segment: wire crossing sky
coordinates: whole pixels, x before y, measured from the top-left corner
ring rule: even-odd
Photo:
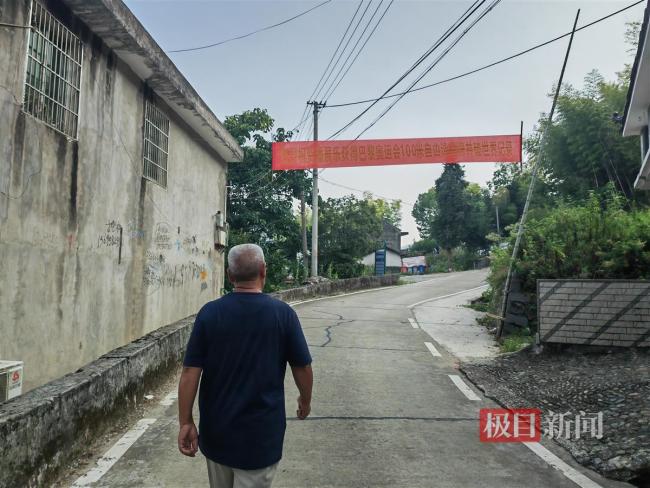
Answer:
[[[470,136],[519,133],[520,121],[524,121],[524,134],[530,134],[550,102],[548,96],[557,81],[557,68],[567,46],[561,40],[572,27],[577,8],[581,9],[580,23],[564,81],[579,89],[588,73],[595,68],[609,81],[616,81],[617,73],[634,60],[624,40],[626,23],[643,19],[643,2],[632,0],[502,0],[498,7],[471,30],[435,68],[409,91],[409,83],[421,72],[417,71],[387,94],[373,113],[366,114],[356,130],[362,130],[389,102],[408,92],[407,96],[362,136],[367,139]],[[250,0],[237,2],[216,0],[124,0],[163,48],[207,46],[219,39],[231,39],[279,23],[314,8],[300,18],[213,49],[200,50],[193,55],[174,55],[173,61],[220,119],[258,107],[267,109],[278,127],[291,128],[311,120],[311,113],[305,111],[305,104],[321,79],[320,89],[337,58],[370,0],[336,0],[321,6],[323,0]],[[326,136],[338,130],[374,101],[473,4],[474,0],[396,0],[350,68],[351,63],[389,3],[385,0],[339,77],[334,78],[381,0],[374,0],[322,92],[345,75],[319,119],[320,132]],[[414,203],[418,194],[431,188],[443,169],[440,165],[329,169],[320,190],[324,199],[367,190],[375,194]],[[465,165],[466,180],[485,185],[497,166],[490,163]],[[404,242],[417,238],[417,229],[406,205],[402,213],[404,231],[411,232]],[[311,138],[311,131],[301,128],[296,137]],[[434,59],[435,54],[421,65],[421,71]]]
[[[181,49],[169,50],[166,53],[178,53],[202,50],[207,49],[228,43],[237,40],[243,39],[268,30],[281,26],[301,17],[322,6],[333,1],[331,0],[326,0],[321,3],[300,13],[280,22],[264,27],[248,33],[206,45]]]

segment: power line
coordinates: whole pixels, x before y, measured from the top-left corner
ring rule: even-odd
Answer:
[[[357,52],[351,63],[347,67],[343,75],[339,78],[340,73],[342,72],[351,56],[354,52],[369,26],[382,5],[384,0],[381,0],[377,8],[350,52],[342,65],[330,84],[329,88],[325,90],[324,100],[327,100],[336,90],[351,68],[352,67],[370,39],[374,34],[379,25],[392,5],[395,0],[390,0],[388,5],[367,37],[361,47]],[[338,77],[338,82],[336,81]]]
[[[331,185],[339,187],[364,194],[368,193],[380,198],[384,200],[393,201],[397,201],[413,208],[414,204],[398,199],[391,198],[385,197],[369,190],[364,190],[336,183],[326,179],[320,176],[321,181],[323,181]]]
[[[326,108],[333,108],[350,106],[379,101],[385,99],[397,97],[427,89],[436,86],[463,78],[511,60],[558,41],[571,35],[571,31],[564,34],[494,62],[472,70],[446,79],[398,93],[388,95],[384,95],[380,97],[344,103],[334,104],[328,104]],[[578,28],[576,32],[583,30],[610,18],[645,2],[645,0],[639,0],[632,4],[618,10]]]
[[[494,0],[477,18],[473,20],[467,28],[455,39],[452,42],[410,85],[408,89],[411,89],[425,77],[462,39],[465,35],[499,4],[501,0]],[[398,103],[402,100],[405,95],[401,95],[386,108],[385,108],[381,114],[355,137],[355,141],[371,128],[389,112]]]
[[[405,72],[386,90],[381,94],[380,99],[391,91],[412,72],[429,56],[456,30],[479,8],[484,4],[486,0],[476,0],[447,30],[430,48],[425,51],[415,63]],[[370,110],[379,101],[377,100],[367,107],[359,114],[343,127],[331,135],[328,139],[332,139],[344,131],[358,120]]]
[[[285,24],[305,15],[318,8],[332,1],[333,0],[326,0],[313,7],[289,18],[275,24],[270,25],[245,34],[237,36],[227,39],[206,45],[188,48],[172,50],[166,51],[169,53],[176,53],[194,51],[202,50],[218,46],[230,42],[246,38],[261,32],[266,31]]]
[[[312,93],[309,97],[309,100],[312,100],[316,98],[317,89],[322,88],[321,85],[331,66],[343,42],[347,36],[348,32],[354,21],[361,7],[365,0],[361,0],[358,5],[343,34],[325,69],[322,74]],[[305,109],[307,111],[307,105]]]
[[[309,95],[309,100],[314,100],[316,93],[329,70],[334,60],[354,21],[359,11],[365,0],[361,0],[358,5],[343,34],[340,39],[334,52],[333,52],[327,65],[310,96]],[[300,128],[307,118],[312,114],[308,112],[308,104],[306,104],[301,116],[302,121],[297,124],[296,128]]]
[[[355,26],[353,30],[345,43],[332,67],[324,81],[322,86],[319,90],[315,92],[314,96],[310,97],[311,100],[314,100],[320,97],[320,95],[323,89],[327,84],[330,78],[344,54],[351,41],[354,37],[357,31],[368,11],[371,5],[373,0],[370,0],[360,16],[359,17]]]

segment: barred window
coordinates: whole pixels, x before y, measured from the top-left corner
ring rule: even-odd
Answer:
[[[24,111],[41,120],[49,126],[75,140],[77,136],[82,56],[82,45],[80,40],[37,1],[33,1],[32,9],[27,60],[24,100]]]
[[[167,170],[169,130],[170,122],[166,115],[152,103],[147,101],[145,105],[144,146],[144,161],[143,176],[165,188],[167,187]]]

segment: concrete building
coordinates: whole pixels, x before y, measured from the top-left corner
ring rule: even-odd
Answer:
[[[225,194],[227,163],[242,160],[242,149],[121,0],[0,0],[0,103],[2,107],[0,133],[0,359],[24,361],[25,391],[72,371],[103,354],[160,327],[196,312],[203,303],[220,295],[223,284],[225,235]]]
[[[640,135],[641,168],[634,185],[637,190],[650,190],[650,136],[649,131],[650,109],[650,37],[648,33],[648,25],[650,8],[646,6],[643,24],[641,28],[637,52],[632,69],[623,123],[623,136]]]
[[[407,235],[409,232],[403,232],[398,228],[384,220],[382,234],[379,240],[380,249],[386,249],[386,262],[385,264],[387,273],[399,273],[402,267],[401,246],[401,237]],[[368,267],[375,268],[375,253],[373,252],[363,257],[361,263]]]

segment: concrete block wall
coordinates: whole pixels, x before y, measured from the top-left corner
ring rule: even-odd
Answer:
[[[540,343],[552,343],[603,346],[632,347],[650,347],[650,281],[634,280],[538,280],[538,331]]]

